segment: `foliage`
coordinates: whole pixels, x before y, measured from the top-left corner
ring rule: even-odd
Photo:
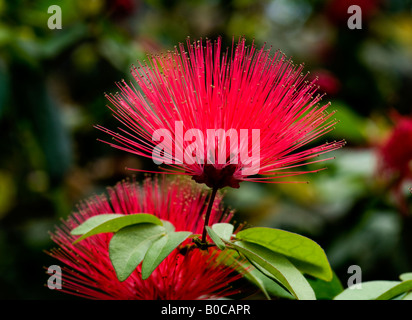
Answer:
[[[295,299],[312,300],[316,299],[316,295],[309,283],[302,274],[305,273],[326,281],[332,281],[332,272],[328,261],[322,249],[315,243],[307,238],[280,230],[267,228],[262,232],[262,228],[250,228],[233,235],[234,225],[227,223],[219,223],[206,228],[214,244],[221,250],[235,250],[240,256],[244,256],[260,273],[258,277],[262,278],[267,277],[284,287]],[[153,215],[143,214],[120,215],[116,214],[104,214],[90,218],[72,231],[72,235],[82,235],[75,242],[80,241],[90,236],[100,233],[114,233],[109,246],[109,255],[119,280],[124,282],[140,263],[142,263],[142,278],[147,279],[156,267],[175,249],[193,233],[189,232],[175,232],[173,226],[169,223],[162,222]],[[264,292],[269,297],[265,282],[261,281],[259,285]],[[248,273],[249,265],[243,264],[244,272]],[[194,243],[199,242],[199,238]]]
[[[370,281],[358,284],[357,283],[357,288],[350,287],[345,290],[334,298],[336,300],[410,300],[412,297],[412,282],[411,273],[399,275],[402,281]]]
[[[235,251],[237,257],[244,257],[249,263],[239,262],[239,272],[245,273],[246,277],[262,291],[267,299],[275,298],[306,300],[326,299],[343,300],[411,300],[412,288],[412,273],[407,273],[400,275],[401,281],[371,281],[359,283],[344,290],[338,278],[333,273],[325,253],[318,244],[307,238],[300,235],[273,228],[249,228],[233,234],[234,226],[228,223],[218,223],[206,228],[212,242],[220,250]],[[190,245],[199,244],[198,250],[208,250],[211,244],[202,248],[200,238],[190,232],[176,232],[172,224],[166,221],[162,221],[150,214],[133,214],[125,216],[118,214],[104,214],[90,218],[72,231],[72,235],[81,235],[74,243],[99,233],[115,233],[109,244],[110,257],[119,281],[125,281],[138,265],[142,264],[142,278],[147,279],[159,264],[174,250],[190,237],[196,239]]]

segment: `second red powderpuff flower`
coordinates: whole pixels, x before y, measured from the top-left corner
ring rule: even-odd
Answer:
[[[128,84],[124,81],[118,84],[119,93],[106,95],[112,104],[115,117],[127,127],[119,133],[97,126],[114,137],[114,141],[111,145],[126,151],[153,159],[157,164],[164,163],[166,172],[189,175],[199,183],[203,183],[215,190],[228,186],[238,188],[241,181],[275,182],[272,178],[286,177],[309,172],[289,170],[303,165],[310,160],[316,163],[315,157],[343,146],[344,141],[313,145],[314,140],[332,130],[337,121],[331,118],[334,112],[327,114],[328,104],[320,105],[322,96],[317,92],[316,80],[310,81],[302,73],[303,65],[296,66],[278,51],[272,56],[270,47],[257,49],[253,43],[249,47],[243,38],[226,50],[222,49],[222,42],[220,38],[215,41],[187,41],[187,50],[183,44],[164,54],[151,56],[149,62],[130,69],[135,81]]]
[[[200,250],[188,239],[168,256],[145,281],[141,278],[141,264],[135,269],[127,280],[119,282],[109,256],[108,247],[113,233],[103,233],[89,237],[76,244],[72,244],[77,237],[70,234],[71,230],[90,218],[100,214],[113,213],[131,214],[140,213],[154,214],[160,219],[170,221],[178,231],[189,231],[196,233],[202,232],[204,205],[207,193],[189,181],[178,181],[168,182],[164,179],[159,181],[147,179],[143,185],[130,182],[122,182],[109,189],[108,196],[97,196],[81,203],[78,210],[52,232],[52,239],[57,246],[48,253],[63,265],[62,272],[63,285],[60,291],[91,299],[152,300],[180,300],[215,299],[239,293],[231,285],[242,276],[237,270],[236,259],[217,249]],[[213,223],[230,221],[233,212],[223,211],[219,198],[214,203],[210,218]]]

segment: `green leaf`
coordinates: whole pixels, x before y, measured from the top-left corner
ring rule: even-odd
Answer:
[[[404,273],[399,276],[399,278],[403,281],[412,280],[412,272],[410,273]]]
[[[141,268],[142,276],[142,280],[146,280],[157,266],[156,260],[158,259],[163,249],[166,245],[168,241],[168,235],[166,234],[165,236],[161,237],[153,242],[146,252],[142,262],[142,270]]]
[[[212,229],[218,236],[224,240],[229,241],[230,241],[231,237],[233,233],[234,227],[232,224],[226,223],[217,223],[213,225],[212,224]]]
[[[248,280],[254,283],[262,292],[265,296],[267,300],[271,300],[271,298],[269,294],[263,281],[260,276],[261,274],[264,278],[265,277],[261,272],[256,269],[251,269],[246,273],[247,275]]]
[[[81,235],[86,233],[105,222],[113,219],[116,218],[124,216],[123,214],[101,214],[92,217],[88,219],[80,225],[72,230],[71,233],[73,235]]]
[[[209,235],[212,240],[220,250],[224,250],[226,248],[225,244],[215,232],[208,226],[206,226],[206,229]]]
[[[270,296],[287,299],[296,299],[292,295],[275,281],[267,276],[257,269],[253,268],[249,268],[246,273],[245,276],[248,280],[255,284],[263,293],[268,300],[271,300]]]
[[[116,233],[114,235],[109,244],[109,256],[117,275],[119,281],[123,281],[127,279],[144,258],[146,253],[153,243],[155,241],[165,235],[165,227],[150,223],[142,223],[140,224],[134,225],[122,228]]]
[[[232,246],[242,254],[255,266],[263,273],[268,276],[273,278],[278,281],[298,300],[315,300],[316,298],[313,290],[305,278],[297,268],[284,256],[259,245],[242,241],[240,241],[232,244]]]
[[[244,277],[258,287],[262,292],[265,296],[267,300],[271,300],[271,298],[269,294],[263,281],[260,276],[267,278],[267,277],[263,275],[260,271],[252,267],[250,263],[246,261],[246,263],[236,258],[239,257],[239,252],[235,251],[237,257],[231,257],[230,261],[227,262],[227,266],[228,265],[236,264],[238,267],[238,272],[242,273]],[[271,282],[275,283],[274,281],[270,280]]]
[[[166,220],[161,220],[163,225],[165,228],[167,232],[167,233],[171,233],[175,232],[175,228],[173,224],[170,222]]]
[[[235,250],[228,250],[224,252],[227,254],[221,254],[217,257],[217,261],[231,267],[241,274],[246,279],[259,288],[267,299],[270,300],[271,296],[274,297],[286,299],[295,299],[287,290],[276,281],[266,276],[260,271],[254,267],[249,261],[240,256],[239,252]]]
[[[359,288],[354,287],[350,287],[346,289],[341,293],[334,298],[334,300],[374,300],[383,295],[384,293],[400,284],[400,281],[370,281],[361,283],[361,287]]]
[[[307,279],[309,283],[314,290],[316,295],[317,300],[331,300],[336,296],[341,293],[344,289],[339,279],[336,275],[337,274],[333,273],[333,277],[331,281],[326,281],[316,278],[309,277]]]
[[[83,235],[74,241],[74,244],[86,238],[96,234],[110,232],[116,232],[125,227],[136,224],[145,223],[151,223],[157,225],[162,225],[162,221],[153,215],[149,214],[145,214],[132,214],[128,215],[118,214],[104,214],[92,217],[76,228],[71,231],[72,235],[78,235],[82,234]]]
[[[226,254],[221,254],[217,257],[217,261],[231,267],[241,274],[246,279],[259,288],[267,299],[270,300],[272,296],[281,298],[294,299],[294,298],[289,292],[276,282],[266,276],[261,272],[257,269],[253,267],[249,261],[240,256],[239,252],[235,250],[231,250],[226,252],[225,250]]]
[[[361,283],[361,288],[348,288],[342,292],[342,293],[335,297],[335,300],[389,300],[399,298],[402,294],[406,294],[400,299],[411,299],[409,292],[412,291],[412,280],[406,280],[401,282],[399,281],[370,281]],[[409,274],[404,274],[402,278],[409,277]]]
[[[394,298],[402,294],[412,290],[412,280],[406,280],[408,281],[404,281],[388,290],[376,298],[376,300],[389,300]]]
[[[159,264],[177,247],[191,235],[191,232],[172,232],[174,233],[167,234],[163,237],[155,241],[148,250],[146,254],[142,263],[142,278],[143,280],[147,279]]]
[[[277,229],[261,227],[244,229],[236,234],[237,239],[254,243],[263,246],[270,250],[285,255],[301,272],[308,274],[326,281],[330,281],[333,276],[332,270],[324,251],[317,243],[310,239],[295,233]]]
[[[408,292],[406,295],[401,298],[401,300],[412,300],[412,292]]]

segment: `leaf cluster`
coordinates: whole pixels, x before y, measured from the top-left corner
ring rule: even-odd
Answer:
[[[90,218],[71,231],[72,235],[81,235],[74,241],[77,243],[91,236],[101,233],[114,233],[109,244],[109,255],[119,281],[125,281],[141,263],[142,279],[147,279],[165,258],[189,238],[194,238],[190,245],[202,250],[207,250],[212,246],[229,253],[225,262],[232,265],[261,290],[268,300],[273,296],[290,299],[309,300],[316,300],[316,286],[314,281],[307,278],[315,278],[321,282],[331,282],[334,276],[326,255],[322,248],[315,242],[300,235],[282,230],[262,227],[249,228],[234,234],[234,225],[227,223],[218,223],[206,228],[211,242],[202,243],[198,236],[189,231],[182,231],[176,232],[174,227],[170,222],[162,220],[151,214],[140,213],[127,215],[119,214],[103,214]],[[340,283],[336,286],[338,291],[342,291]]]

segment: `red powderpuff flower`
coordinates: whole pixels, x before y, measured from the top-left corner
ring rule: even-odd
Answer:
[[[412,171],[411,167],[412,155],[412,118],[404,116],[397,116],[396,125],[385,143],[381,147],[380,153],[381,153],[383,163],[382,164],[386,170],[395,173],[403,179],[412,178]]]
[[[316,80],[309,82],[302,73],[303,65],[296,66],[280,52],[271,55],[271,49],[257,49],[254,44],[248,46],[243,38],[223,52],[220,38],[215,41],[187,41],[187,52],[183,44],[164,54],[150,56],[149,62],[132,68],[131,73],[135,81],[128,84],[124,81],[118,84],[119,93],[106,95],[113,106],[114,116],[128,129],[122,129],[120,134],[102,127],[96,126],[111,135],[115,141],[109,144],[122,150],[153,159],[157,164],[166,163],[165,173],[178,173],[192,176],[194,180],[216,190],[228,186],[238,188],[241,181],[275,182],[273,178],[287,177],[311,171],[289,171],[322,154],[342,147],[343,141],[307,147],[316,139],[333,129],[336,122],[326,111],[330,104],[319,105],[322,96],[317,93]]]
[[[395,114],[394,116],[396,124],[389,137],[382,145],[379,150],[380,160],[379,166],[380,172],[385,174],[393,179],[394,183],[393,189],[398,200],[401,211],[406,214],[408,211],[406,200],[403,196],[401,188],[404,182],[412,178],[412,118]]]
[[[73,213],[67,220],[52,233],[52,240],[59,246],[48,253],[66,266],[62,268],[63,292],[91,299],[132,299],[153,300],[157,299],[176,300],[212,299],[239,293],[229,285],[242,276],[233,268],[228,265],[221,251],[210,248],[206,251],[195,248],[188,249],[192,243],[188,240],[170,254],[154,271],[148,279],[142,280],[139,265],[127,280],[120,282],[117,278],[108,254],[108,247],[112,234],[108,233],[95,235],[73,245],[75,238],[69,232],[92,216],[107,213],[151,213],[161,219],[170,221],[178,231],[201,232],[203,216],[198,212],[203,212],[207,194],[187,181],[180,181],[169,183],[164,179],[160,181],[145,180],[144,185],[128,182],[119,183],[113,188],[108,189],[108,196],[97,196],[82,203],[79,207],[77,213]],[[218,197],[211,212],[211,222],[229,222],[233,212],[223,211],[219,203],[222,197]]]

